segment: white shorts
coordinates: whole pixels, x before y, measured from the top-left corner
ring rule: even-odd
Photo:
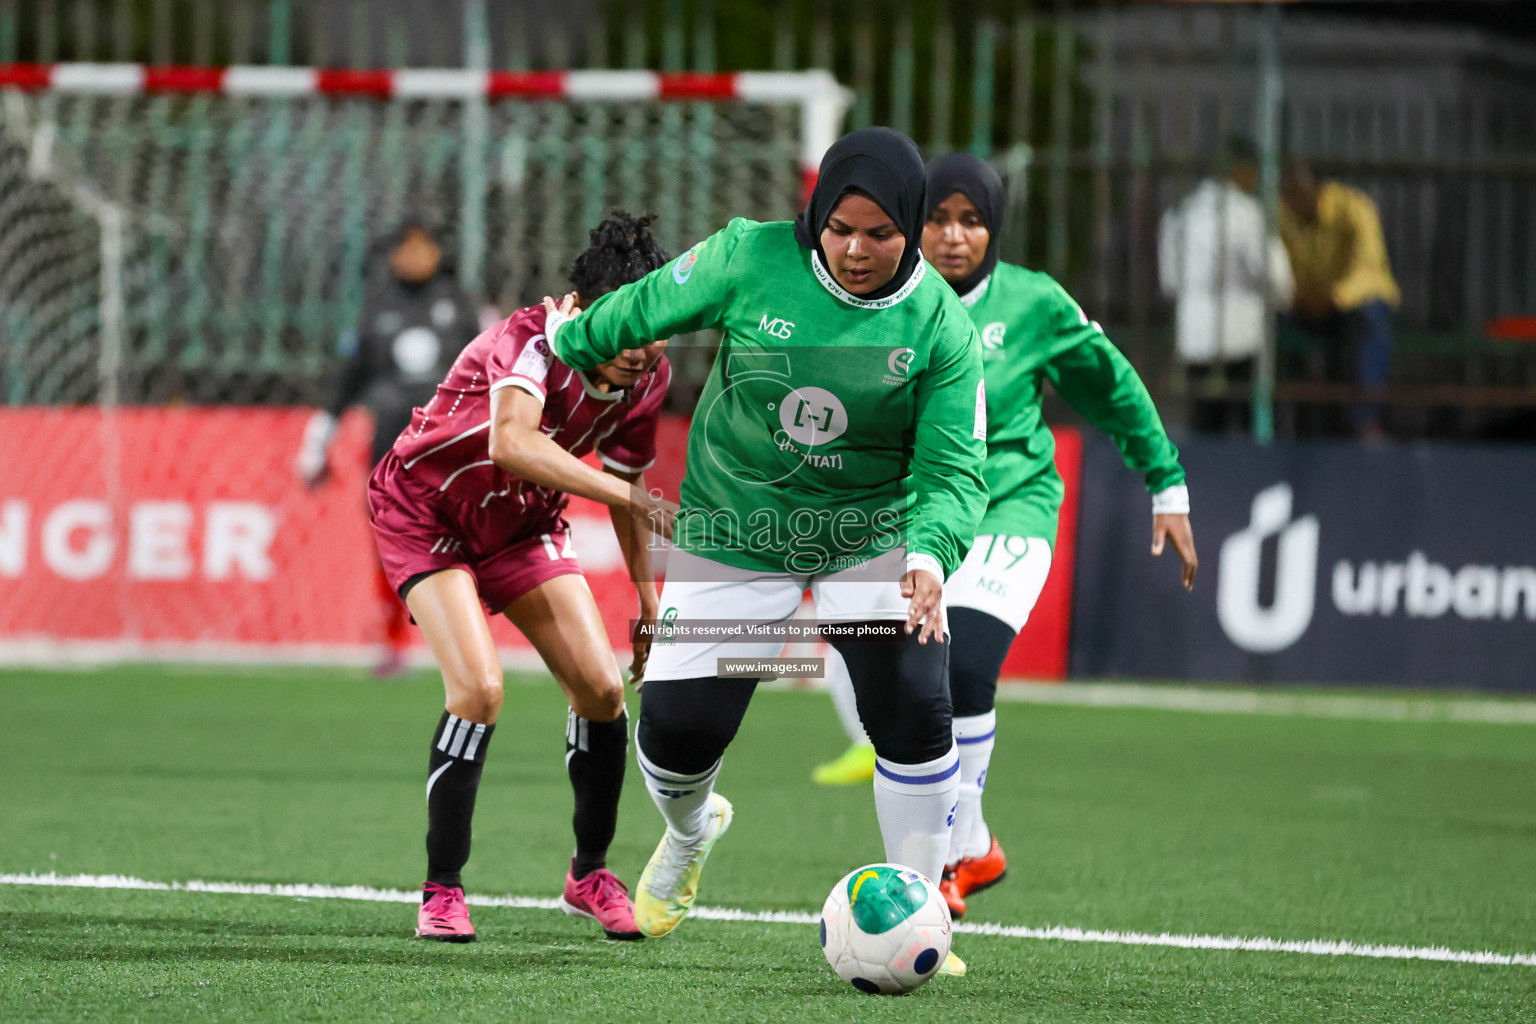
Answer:
[[[949,608],[963,607],[977,610],[1005,622],[1017,633],[1023,628],[1042,590],[1050,568],[1052,553],[1050,544],[1042,538],[1007,535],[982,535],[976,537],[964,562],[945,584],[945,601]]]
[[[819,576],[762,572],[732,567],[675,549],[668,554],[666,579],[659,600],[662,619],[726,619],[781,623],[793,618],[808,587],[818,620],[857,621],[906,620],[910,602],[900,594],[900,577],[904,574],[905,550],[898,548],[851,569]],[[716,676],[719,658],[771,658],[780,655],[786,641],[777,638],[758,641],[687,642],[655,640],[645,673],[646,680],[672,680]]]

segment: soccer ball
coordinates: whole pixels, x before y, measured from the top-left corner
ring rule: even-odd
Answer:
[[[913,991],[934,976],[951,949],[952,927],[948,906],[936,886],[922,874],[900,865],[881,863],[860,867],[839,880],[825,901],[820,922],[820,937],[825,956],[837,975],[857,988],[869,994],[898,994]]]

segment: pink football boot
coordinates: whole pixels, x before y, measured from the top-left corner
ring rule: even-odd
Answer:
[[[463,889],[446,887],[430,882],[423,884],[423,891],[428,896],[419,908],[416,935],[421,938],[438,941],[461,943],[476,941],[476,935],[469,918]]]
[[[607,869],[600,869],[590,873],[578,882],[569,870],[560,904],[565,914],[584,917],[597,921],[608,937],[621,940],[637,940],[643,937],[635,922],[634,909],[625,885]]]

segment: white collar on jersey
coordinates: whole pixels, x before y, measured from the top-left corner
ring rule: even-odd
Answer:
[[[848,292],[837,283],[822,261],[820,253],[812,249],[811,254],[812,266],[817,279],[827,291],[840,300],[855,307],[876,310],[890,308],[903,300],[913,292],[926,274],[927,265],[920,252],[917,264],[908,280],[897,292],[877,300],[862,299]]]
[[[587,396],[599,401],[611,402],[620,400],[629,389],[625,388],[615,388],[609,391],[603,391],[591,382],[586,372],[576,370],[572,370],[580,380]]]
[[[967,309],[977,303],[984,295],[988,288],[993,275],[989,274],[969,291],[958,298]]]

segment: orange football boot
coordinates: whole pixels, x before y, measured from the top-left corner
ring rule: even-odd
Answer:
[[[992,834],[990,847],[986,854],[979,857],[964,857],[945,872],[952,877],[956,896],[962,901],[969,896],[993,886],[1005,878],[1007,866],[1006,858],[996,838]]]
[[[967,908],[964,900],[958,893],[953,868],[945,867],[939,886],[940,892],[945,900],[953,919],[958,919],[964,916]]]

